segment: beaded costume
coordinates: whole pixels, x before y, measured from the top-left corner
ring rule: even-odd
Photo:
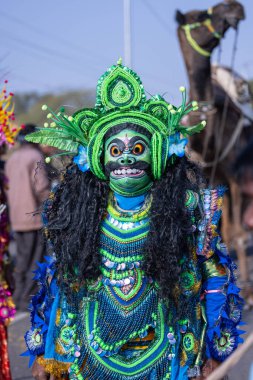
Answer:
[[[31,329],[24,335],[28,350],[24,355],[30,356],[31,364],[37,356],[37,361],[47,372],[55,375],[57,379],[120,380],[186,379],[198,376],[205,359],[210,358],[222,361],[236,348],[241,339],[237,327],[241,317],[241,302],[235,282],[234,266],[218,233],[224,187],[213,189],[186,190],[181,212],[187,219],[191,229],[184,231],[188,251],[181,252],[176,266],[180,269],[178,280],[169,296],[162,294],[159,273],[152,275],[152,265],[147,264],[147,256],[150,234],[155,235],[153,225],[156,211],[153,184],[161,179],[168,168],[173,174],[173,166],[182,159],[187,141],[186,136],[198,132],[204,127],[204,123],[189,127],[180,126],[180,120],[184,115],[197,108],[196,102],[187,106],[185,91],[182,87],[183,101],[181,107],[176,108],[157,95],[147,101],[141,81],[137,75],[119,62],[117,66],[112,66],[99,80],[97,90],[97,102],[94,109],[84,109],[67,118],[63,109],[57,115],[50,110],[51,123],[28,137],[30,141],[51,145],[75,155],[74,164],[66,171],[65,186],[78,167],[90,182],[97,176],[97,190],[103,181],[110,181],[110,190],[107,194],[106,207],[99,220],[99,230],[96,256],[99,267],[99,274],[93,278],[78,276],[78,262],[74,262],[75,252],[71,253],[74,269],[62,274],[69,291],[64,291],[59,276],[61,263],[58,259],[60,253],[51,240],[50,230],[55,222],[63,185],[52,190],[50,197],[45,204],[43,216],[48,243],[54,254],[39,266],[35,276],[41,286],[40,291],[31,301]],[[129,183],[135,183],[136,178],[143,180],[143,186],[131,192]],[[156,246],[157,260],[162,253],[167,247]],[[77,202],[82,213],[82,201],[78,192]],[[86,192],[90,202],[86,207],[92,206],[92,194]],[[158,235],[165,236],[166,224]],[[171,204],[172,215],[179,215]],[[66,228],[70,219],[67,218],[62,228]],[[183,304],[191,305],[184,312]],[[76,280],[67,281],[73,275]],[[69,204],[65,198],[66,210]],[[138,162],[138,157],[142,157],[142,162]],[[57,231],[54,237],[57,243]]]
[[[10,259],[8,251],[9,237],[9,224],[7,211],[5,191],[7,186],[7,181],[4,175],[2,166],[0,168],[0,380],[11,380],[10,365],[8,356],[7,337],[7,327],[15,313],[15,307],[11,296],[11,292],[6,277],[6,269],[9,267]],[[7,145],[12,145],[14,142],[14,138],[18,131],[11,124],[11,122],[14,118],[12,100],[12,93],[7,94],[6,87],[5,85],[0,95],[0,148]]]

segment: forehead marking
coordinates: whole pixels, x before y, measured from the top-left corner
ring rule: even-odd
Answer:
[[[129,150],[129,145],[130,139],[128,137],[127,133],[126,133],[124,138],[123,141],[125,145],[125,149],[128,150]]]

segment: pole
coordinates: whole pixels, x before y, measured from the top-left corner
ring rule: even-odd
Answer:
[[[129,67],[131,67],[131,0],[124,0],[124,62],[125,60],[124,64]]]

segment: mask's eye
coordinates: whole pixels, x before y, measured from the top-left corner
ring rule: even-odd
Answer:
[[[141,143],[137,143],[133,148],[132,150],[133,154],[138,155],[139,155],[143,153],[145,149],[145,146]]]
[[[116,157],[120,155],[121,153],[120,149],[116,146],[115,145],[110,148],[110,152],[111,156]]]

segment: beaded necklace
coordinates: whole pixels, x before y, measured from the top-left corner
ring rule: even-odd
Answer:
[[[134,284],[138,276],[144,274],[141,268],[141,264],[144,258],[143,253],[144,246],[149,230],[149,224],[148,215],[151,205],[151,198],[148,194],[141,208],[137,210],[123,210],[118,206],[113,194],[110,194],[109,201],[107,209],[108,213],[102,224],[101,231],[100,248],[99,252],[102,257],[102,264],[100,268],[103,278],[102,280],[105,285],[115,286],[119,288]]]

